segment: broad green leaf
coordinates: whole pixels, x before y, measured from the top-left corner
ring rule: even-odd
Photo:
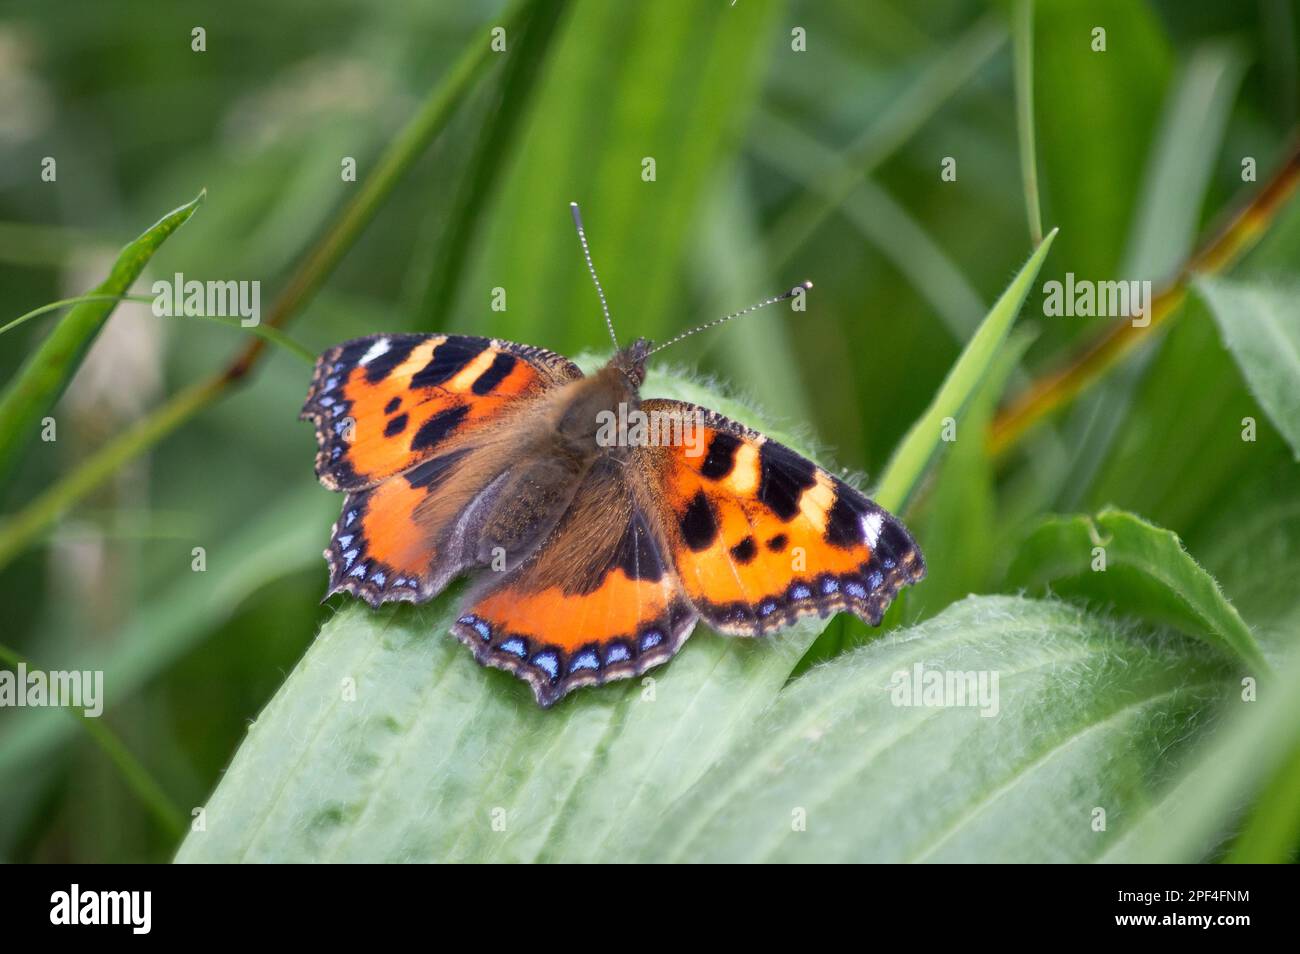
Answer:
[[[1203,276],[1197,279],[1195,287],[1206,302],[1217,323],[1224,342],[1239,366],[1253,394],[1273,424],[1285,437],[1296,460],[1300,460],[1300,302],[1300,288]]]
[[[77,304],[61,319],[37,350],[32,353],[0,397],[0,482],[11,472],[23,447],[39,429],[39,422],[53,406],[76,371],[97,334],[114,310],[117,302],[110,298]],[[191,217],[207,194],[202,191],[195,199],[167,214],[121,251],[108,276],[91,294],[106,296],[124,296],[163,242]]]
[[[778,637],[754,641],[720,637],[700,626],[675,659],[641,679],[578,691],[549,711],[537,708],[527,687],[510,675],[481,667],[447,632],[460,594],[452,592],[425,606],[371,609],[347,599],[260,717],[206,807],[207,831],[191,833],[179,852],[178,861],[327,861],[580,860],[614,858],[618,847],[698,778],[774,697],[824,622],[814,619]],[[705,403],[741,420],[756,424],[753,412],[698,385],[652,370],[645,392]]]
[[[1141,821],[1110,846],[1101,860],[1123,863],[1186,863],[1207,860],[1221,846],[1249,801],[1263,789],[1275,798],[1280,788],[1294,790],[1296,753],[1300,750],[1300,694],[1293,690],[1300,675],[1300,654],[1283,667],[1278,679],[1253,688],[1256,695],[1250,696],[1245,685],[1230,685],[1233,710],[1222,726],[1189,763],[1190,767],[1162,795],[1145,808]],[[1297,805],[1281,806],[1268,801],[1262,806],[1271,817],[1252,819],[1234,861],[1287,860],[1279,855],[1294,845],[1297,820]],[[1267,825],[1263,845],[1256,825]]]
[[[988,313],[951,369],[931,404],[911,428],[893,455],[875,492],[875,499],[887,509],[897,512],[906,503],[929,463],[943,443],[947,419],[959,420],[968,400],[984,378],[1002,346],[1057,233],[1054,229],[1037,248]]]
[[[737,642],[698,629],[676,659],[653,675],[653,697],[640,680],[580,692],[550,711],[537,708],[528,689],[509,675],[480,667],[448,633],[458,593],[451,593],[427,607],[372,610],[350,603],[324,626],[317,641],[257,721],[207,805],[207,831],[192,833],[178,854],[178,861],[520,861],[610,858],[613,846],[684,790],[776,694],[813,632],[805,628],[767,642]],[[355,702],[344,695],[355,684]]]
[[[638,857],[652,861],[996,861],[1079,862],[1097,858],[1122,835],[1182,761],[1190,738],[1234,687],[1217,658],[1188,641],[1138,630],[1068,604],[1011,597],[969,597],[939,616],[833,660],[794,681],[684,797],[667,807],[639,843]],[[923,674],[961,673],[998,681],[993,705],[940,706],[910,705],[899,688],[914,679],[918,666]]]
[[[1107,510],[1092,518],[1085,516],[1050,516],[1024,543],[1008,575],[1011,586],[1046,587],[1057,593],[1113,606],[1122,613],[1171,625],[1190,635],[1206,641],[1251,667],[1250,674],[1258,677],[1271,671],[1253,634],[1211,576],[1187,552],[1176,534],[1155,526],[1128,512]]]

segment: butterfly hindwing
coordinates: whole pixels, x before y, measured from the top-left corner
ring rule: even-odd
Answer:
[[[468,451],[448,452],[371,487],[348,493],[325,555],[331,576],[326,598],[336,592],[349,592],[376,606],[388,601],[422,602],[435,596],[466,563],[463,552],[446,553],[439,539],[439,525],[422,514],[426,502],[463,464]]]
[[[496,577],[488,571],[467,598],[453,630],[482,663],[504,669],[528,680],[540,705],[549,706],[573,688],[634,676],[669,659],[686,639],[698,617],[683,595],[672,564],[619,465],[598,461],[579,486],[572,503],[544,544],[519,568]]]
[[[806,615],[850,611],[875,626],[900,587],[923,579],[925,568],[921,553],[901,522],[853,488],[791,450],[750,429],[706,409],[675,401],[647,400],[641,408],[649,414],[677,415],[698,429],[691,441],[641,450],[661,494],[661,518],[683,588],[702,618],[717,630],[736,635],[759,635],[781,628]]]
[[[325,351],[318,360],[301,417],[314,422],[318,444],[316,472],[323,485],[333,490],[354,491],[365,489],[447,451],[474,430],[497,419],[520,401],[582,376],[570,361],[544,349],[488,338],[451,335],[392,334],[355,339]]]

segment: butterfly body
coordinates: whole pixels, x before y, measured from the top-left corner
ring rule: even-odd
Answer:
[[[540,705],[550,705],[575,687],[636,675],[671,658],[701,618],[722,633],[755,637],[783,627],[804,616],[847,610],[876,625],[898,588],[925,575],[920,551],[899,522],[844,482],[761,434],[701,407],[640,396],[649,344],[639,340],[590,377],[554,352],[498,340],[446,335],[380,335],[345,343],[321,355],[302,415],[317,425],[317,474],[326,486],[349,494],[325,555],[331,571],[329,594],[345,590],[376,605],[389,600],[427,601],[461,573],[474,578],[451,630],[483,662],[528,680]]]

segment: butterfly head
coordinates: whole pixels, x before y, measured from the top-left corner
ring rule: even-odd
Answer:
[[[645,379],[645,362],[652,349],[652,342],[645,338],[638,338],[630,345],[617,351],[611,361],[611,365],[621,371],[634,389],[639,389]]]

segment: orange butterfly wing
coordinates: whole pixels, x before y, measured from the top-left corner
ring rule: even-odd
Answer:
[[[357,490],[375,485],[437,455],[481,425],[492,421],[519,401],[583,375],[569,360],[544,349],[470,335],[374,335],[343,343],[320,355],[300,418],[314,422],[318,444],[315,473],[330,490]]]
[[[856,490],[796,453],[750,429],[706,409],[675,401],[647,400],[641,406],[646,413],[674,416],[700,429],[692,441],[641,450],[660,492],[662,529],[687,597],[707,623],[719,631],[736,635],[760,635],[788,625],[806,615],[848,611],[876,626],[900,587],[920,581],[926,572],[921,552],[901,522]]]
[[[549,706],[573,688],[634,676],[669,659],[688,637],[698,617],[685,598],[671,564],[620,464],[602,460],[585,476],[570,507],[543,546],[525,564],[498,579],[488,572],[467,598],[453,630],[482,663],[514,673],[530,682],[540,705]]]
[[[551,351],[494,339],[448,335],[378,335],[347,342],[322,353],[301,415],[315,424],[318,447],[315,472],[327,488],[349,492],[325,554],[331,572],[328,595],[345,590],[375,605],[392,600],[421,601],[431,598],[464,566],[458,555],[435,552],[434,537],[440,528],[429,526],[422,507],[429,497],[444,490],[471,457],[475,439],[531,398],[583,375],[575,365]]]

